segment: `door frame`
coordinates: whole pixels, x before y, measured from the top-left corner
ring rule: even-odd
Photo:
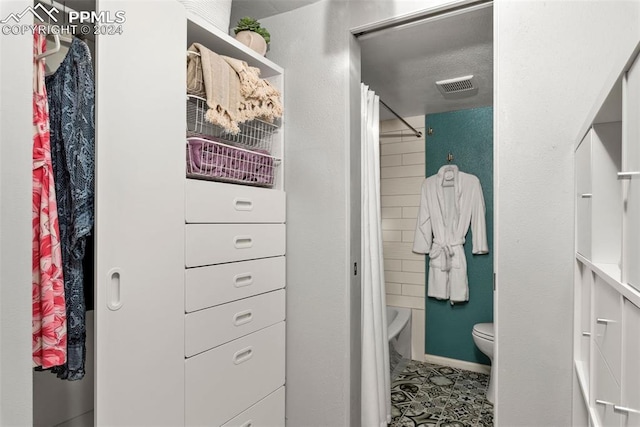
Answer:
[[[352,223],[351,238],[353,242],[355,233],[359,242],[361,231],[354,228],[360,224],[361,207],[360,202],[361,179],[360,174],[360,96],[359,87],[361,80],[361,53],[358,39],[377,32],[396,31],[419,22],[427,20],[437,20],[470,12],[480,8],[493,7],[493,101],[492,105],[494,109],[493,120],[493,222],[493,279],[494,301],[493,317],[494,321],[494,349],[493,364],[497,366],[499,358],[499,347],[498,336],[499,322],[497,285],[499,252],[499,225],[498,210],[499,190],[498,186],[499,168],[497,132],[498,124],[497,103],[499,87],[497,48],[498,44],[497,17],[494,0],[455,0],[454,1],[430,7],[406,14],[391,17],[356,26],[350,29],[351,40],[350,45],[350,92],[351,134],[350,146],[352,162],[357,161],[357,167],[351,167],[351,201]],[[494,423],[498,424],[499,391],[496,387],[494,410]],[[352,245],[351,257],[361,260],[360,243],[356,246]],[[499,372],[497,369],[493,376],[494,384],[498,383]],[[351,317],[360,316],[360,311],[351,310]],[[355,340],[360,344],[360,337],[352,337],[352,348]],[[357,85],[358,89],[357,94],[352,87]],[[357,222],[353,220],[357,215]],[[352,385],[352,390],[357,386]],[[358,254],[354,253],[356,249]]]

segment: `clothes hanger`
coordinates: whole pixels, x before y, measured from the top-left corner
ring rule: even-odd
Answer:
[[[55,44],[53,48],[48,50],[42,54],[36,55],[35,59],[40,60],[52,55],[60,51],[61,46],[60,41],[60,35],[56,34],[53,34],[54,38],[54,42]]]
[[[47,36],[52,35],[54,38],[54,47],[41,54],[36,55],[35,59],[40,60],[47,57],[55,54],[60,51],[61,47],[61,41],[70,44],[73,42],[73,37],[59,34],[59,31],[52,33],[51,30],[51,18],[49,15],[49,22],[43,25],[47,34]],[[66,16],[66,1],[63,5],[63,16]],[[51,4],[53,7],[53,2]]]
[[[448,164],[444,168],[444,175],[443,186],[446,187],[454,186],[454,174],[456,167],[450,163],[455,159],[453,155],[450,151],[447,156],[447,160]]]

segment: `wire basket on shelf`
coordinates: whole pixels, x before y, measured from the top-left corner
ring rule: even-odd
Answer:
[[[216,125],[206,120],[206,113],[208,109],[206,99],[192,95],[187,95],[187,135],[203,137],[208,139],[219,140],[229,144],[250,150],[261,150],[271,153],[274,133],[278,130],[278,126],[261,120],[253,120],[242,123],[239,122],[240,132],[235,135]]]
[[[211,180],[265,187],[273,187],[275,182],[276,170],[281,161],[264,152],[252,151],[197,137],[188,137],[187,142],[187,177],[192,178]]]

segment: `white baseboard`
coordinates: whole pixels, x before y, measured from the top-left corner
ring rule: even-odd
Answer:
[[[486,374],[490,374],[491,366],[466,361],[449,358],[440,356],[425,354],[424,359],[425,362],[434,364],[443,365],[465,370]]]

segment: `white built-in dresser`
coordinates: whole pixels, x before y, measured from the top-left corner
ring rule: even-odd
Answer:
[[[185,191],[185,424],[189,426],[276,426],[285,424],[285,270],[286,202],[283,184],[284,163],[283,154],[284,137],[280,119],[278,129],[273,135],[271,154],[277,161],[274,184],[270,188],[186,178]],[[197,16],[187,14],[187,45],[197,42],[217,53],[246,61],[249,65],[261,69],[261,76],[282,92],[284,79],[283,69],[264,57],[257,54]]]

